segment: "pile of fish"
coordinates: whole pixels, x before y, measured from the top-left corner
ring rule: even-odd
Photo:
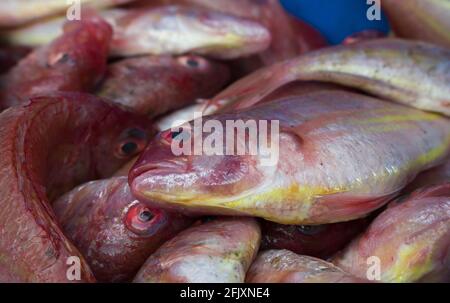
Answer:
[[[381,1],[394,30],[389,37],[368,31],[349,37],[340,45],[332,46],[310,25],[289,15],[276,0],[83,0],[79,20],[66,20],[67,1],[0,1],[0,242],[0,282],[260,282],[310,283],[315,282],[450,282],[450,6],[447,0]],[[208,141],[212,132],[196,133],[197,126],[224,125],[229,121],[253,122],[278,121],[278,161],[266,166],[264,152],[231,154],[223,147],[203,145],[203,153],[176,154],[173,145]],[[252,138],[244,135],[236,144],[248,151]],[[270,142],[276,133],[265,134],[260,127],[256,132]],[[214,128],[221,141],[227,136],[227,129]]]

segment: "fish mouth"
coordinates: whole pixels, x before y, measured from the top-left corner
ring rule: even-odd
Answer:
[[[154,175],[159,175],[171,173],[185,173],[186,171],[185,165],[179,162],[173,161],[163,161],[165,162],[154,163],[140,164],[131,169],[129,176],[130,183],[135,180],[135,179],[147,174]]]

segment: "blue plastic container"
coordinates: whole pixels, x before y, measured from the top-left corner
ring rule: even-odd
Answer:
[[[322,33],[331,44],[339,44],[347,37],[355,33],[365,30],[377,30],[385,33],[389,32],[389,26],[386,18],[383,13],[380,20],[369,21],[367,17],[367,12],[374,4],[367,4],[374,2],[371,0],[285,0],[280,0],[282,4],[289,12],[312,25]]]

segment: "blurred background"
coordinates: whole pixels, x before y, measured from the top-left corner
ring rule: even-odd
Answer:
[[[367,4],[367,0],[280,0],[283,6],[292,14],[311,24],[323,34],[331,44],[339,44],[348,36],[366,30],[375,30],[387,33],[389,32],[389,26],[385,16],[383,13],[381,20],[375,20],[371,21],[367,19],[367,10],[373,5]]]

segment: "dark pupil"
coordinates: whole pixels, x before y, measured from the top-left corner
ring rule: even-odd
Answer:
[[[174,139],[179,135],[181,134],[181,131],[177,131],[179,132],[172,132],[171,134],[171,138]]]
[[[197,60],[193,59],[188,59],[187,62],[188,66],[195,68],[199,66],[199,64]]]
[[[321,230],[321,227],[319,226],[299,225],[301,226],[298,226],[299,231],[305,234],[313,234]]]
[[[152,213],[150,212],[151,211],[146,210],[142,211],[139,215],[140,220],[143,222],[149,222],[153,217]]]
[[[122,147],[122,152],[127,155],[132,154],[136,151],[138,147],[136,143],[134,142],[126,142]]]

